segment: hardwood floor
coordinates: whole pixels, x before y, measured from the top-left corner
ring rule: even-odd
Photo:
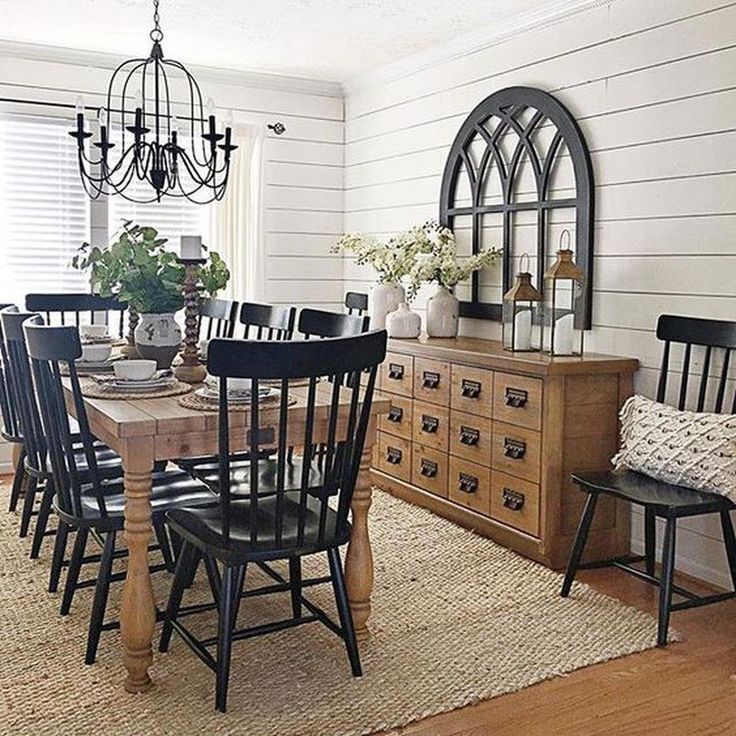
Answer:
[[[701,734],[736,734],[736,639],[736,600],[707,607],[673,613],[671,625],[685,637],[685,641],[671,644],[665,650],[653,650],[579,670],[566,677],[553,679],[514,693],[433,717],[387,732],[386,736],[588,736],[600,734],[620,736],[673,736]],[[613,569],[581,572],[580,578],[599,590],[652,613],[656,612],[656,589]],[[705,589],[685,579],[682,584],[698,592]]]

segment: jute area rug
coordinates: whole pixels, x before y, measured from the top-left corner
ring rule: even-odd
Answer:
[[[175,635],[169,654],[156,654],[152,672],[157,686],[148,693],[131,697],[123,692],[119,633],[103,632],[97,664],[85,667],[83,660],[92,590],[78,590],[71,614],[63,619],[58,615],[59,596],[46,593],[51,544],[46,540],[42,561],[28,560],[29,541],[17,539],[18,517],[7,513],[7,488],[0,488],[0,734],[108,734],[112,736],[237,734],[243,736],[338,736],[368,734],[512,691],[596,663],[652,648],[656,638],[656,622],[649,616],[578,583],[567,601],[558,596],[562,576],[427,512],[376,491],[371,516],[376,573],[370,641],[361,646],[364,677],[352,679],[342,642],[318,623],[234,644],[228,714],[217,714],[214,709],[214,676]],[[288,595],[249,599],[240,611],[244,621],[271,621],[288,609]],[[165,600],[170,580],[165,572],[154,576],[158,604]],[[312,589],[312,599],[333,609],[330,589]],[[188,599],[203,598],[206,588],[203,573]],[[205,613],[199,625],[214,634],[214,618]],[[111,597],[115,612],[121,584],[115,584]],[[261,582],[254,573],[249,585]]]

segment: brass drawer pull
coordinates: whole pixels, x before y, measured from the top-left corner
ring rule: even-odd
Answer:
[[[425,477],[429,478],[433,478],[437,476],[438,472],[438,466],[436,462],[423,458],[422,457],[420,464],[420,474]]]
[[[480,382],[467,379],[463,379],[461,383],[461,395],[466,398],[473,399],[478,399],[481,392],[481,384]]]
[[[506,437],[504,440],[504,455],[512,459],[518,460],[523,458],[526,452],[526,442]]]
[[[474,446],[478,444],[480,436],[480,430],[476,428],[465,426],[464,425],[460,427],[460,438],[459,436],[460,443],[469,446]]]
[[[404,376],[404,365],[395,363],[389,363],[388,378],[395,380],[403,380]]]
[[[440,374],[436,372],[424,371],[422,384],[424,388],[430,389],[434,389],[438,388],[440,381]]]
[[[386,451],[386,461],[390,464],[395,465],[399,465],[402,460],[402,452],[399,448],[388,447]]]
[[[505,486],[502,493],[503,497],[503,506],[513,511],[520,511],[524,504],[525,498],[524,494],[513,490]]]
[[[423,432],[431,434],[436,434],[438,430],[439,424],[439,419],[428,415],[422,415],[421,427]]]
[[[477,491],[479,482],[477,477],[461,472],[459,475],[459,480],[458,487],[460,491],[469,494],[475,493]]]
[[[402,422],[403,416],[403,409],[400,407],[394,407],[392,406],[387,416],[387,420],[391,422],[398,423]]]
[[[515,408],[521,408],[525,406],[528,400],[528,392],[524,390],[507,387],[505,390],[505,401],[506,405]]]

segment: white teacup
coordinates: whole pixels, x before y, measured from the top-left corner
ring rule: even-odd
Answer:
[[[250,378],[228,378],[227,381],[228,391],[246,391],[251,388],[252,382]]]
[[[89,344],[85,345],[82,345],[82,353],[81,360],[84,362],[102,362],[107,360],[111,354],[111,346],[104,344]]]
[[[125,360],[116,362],[113,367],[116,378],[126,380],[146,380],[152,378],[156,372],[157,364],[155,360],[135,359],[130,360]]]
[[[107,337],[108,335],[108,330],[107,325],[99,324],[86,324],[84,325],[80,325],[79,330],[82,338],[93,338],[97,339]]]

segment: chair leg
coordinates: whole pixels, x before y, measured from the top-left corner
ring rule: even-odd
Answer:
[[[655,572],[656,527],[656,517],[653,511],[647,508],[645,511],[645,567],[647,574],[653,576]]]
[[[77,531],[72,553],[69,564],[60,611],[61,615],[67,615],[70,610],[72,602],[76,589],[83,558],[86,548],[89,531],[87,528],[80,528]]]
[[[293,557],[289,559],[289,576],[291,597],[292,611],[293,616],[296,620],[302,617],[302,606],[300,597],[302,589],[301,557]]]
[[[57,592],[65,555],[66,551],[66,545],[70,529],[69,525],[62,521],[59,521],[55,541],[49,580],[48,592],[53,593]]]
[[[666,645],[667,641],[668,630],[672,597],[672,590],[675,560],[676,526],[677,521],[675,517],[667,518],[665,532],[660,583],[659,617],[657,646],[662,647]]]
[[[221,598],[219,611],[216,671],[216,709],[220,712],[226,712],[233,630],[233,620],[235,597],[239,594],[239,590],[236,586],[236,578],[239,572],[238,568],[225,566],[222,578]]]
[[[156,521],[153,525],[155,534],[161,553],[165,565],[168,572],[173,573],[175,572],[175,563],[171,546],[167,531],[163,521]]]
[[[560,595],[564,598],[568,596],[578,568],[585,546],[594,515],[596,505],[598,497],[598,493],[589,493],[578,527],[576,537],[570,555]]]
[[[201,552],[188,542],[184,541],[181,548],[167,605],[161,637],[159,644],[159,651],[164,652],[168,651],[173,629],[173,622],[177,618],[184,592],[191,575],[190,567],[196,568],[201,558]]]
[[[47,481],[43,492],[35,527],[30,555],[30,559],[38,559],[44,536],[48,526],[48,522],[55,493],[51,481]]]
[[[23,484],[26,478],[25,465],[26,452],[25,447],[21,445],[21,449],[18,455],[18,459],[14,471],[14,475],[9,503],[9,512],[16,512],[18,501],[22,492]]]
[[[722,532],[728,560],[734,591],[736,591],[736,535],[735,537],[731,516],[729,511],[720,511]]]
[[[362,675],[359,653],[351,612],[349,606],[339,548],[329,548],[327,552],[336,604],[343,633],[343,637],[348,655],[353,676],[358,677]]]
[[[85,659],[85,663],[89,665],[94,664],[96,656],[106,610],[113,565],[113,555],[115,550],[116,532],[109,532],[106,538],[101,557],[98,575],[90,621]]]
[[[24,538],[27,536],[34,508],[38,483],[38,479],[33,476],[28,476],[21,516],[21,521],[20,526],[19,537]]]

